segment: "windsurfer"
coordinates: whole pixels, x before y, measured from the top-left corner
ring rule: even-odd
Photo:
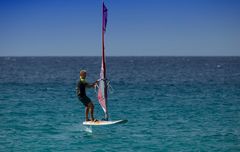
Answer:
[[[89,110],[90,110],[91,120],[92,121],[96,121],[98,120],[94,119],[94,106],[91,100],[86,94],[86,87],[89,88],[94,88],[97,83],[97,81],[91,84],[86,82],[86,80],[87,72],[85,70],[81,70],[80,73],[80,78],[77,84],[77,88],[76,88],[78,99],[82,102],[85,107],[85,117],[86,121],[90,121],[88,117]]]

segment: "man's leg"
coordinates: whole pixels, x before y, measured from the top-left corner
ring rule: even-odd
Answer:
[[[85,117],[86,121],[89,121],[88,116],[89,111],[89,107],[87,105],[85,108]]]
[[[93,106],[92,102],[90,102],[89,105],[91,117],[91,120],[94,121],[94,104]]]

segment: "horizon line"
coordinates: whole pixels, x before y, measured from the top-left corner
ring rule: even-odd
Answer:
[[[232,55],[109,55],[104,57],[240,57],[240,55],[234,55],[236,56]],[[101,57],[100,55],[94,56],[96,55],[90,55],[80,56],[64,55],[57,55],[59,56],[55,55],[14,55],[16,56],[11,55],[7,55],[5,56],[0,56],[1,58],[4,57]]]

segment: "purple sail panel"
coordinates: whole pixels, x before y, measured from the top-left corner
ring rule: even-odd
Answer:
[[[103,25],[102,26],[103,32],[106,32],[107,21],[107,17],[108,13],[107,14],[108,9],[107,8],[104,4],[103,2]]]

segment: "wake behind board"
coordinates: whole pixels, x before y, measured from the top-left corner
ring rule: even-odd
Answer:
[[[108,125],[122,124],[127,122],[129,120],[123,120],[109,121],[102,121],[100,120],[95,122],[93,121],[85,121],[84,120],[83,125],[95,126]]]

